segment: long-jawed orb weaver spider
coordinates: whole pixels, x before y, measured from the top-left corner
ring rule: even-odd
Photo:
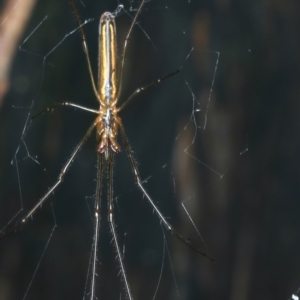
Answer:
[[[164,80],[178,73],[180,69],[164,77],[158,79],[147,85],[136,89],[126,101],[121,106],[117,107],[118,101],[120,97],[123,78],[123,73],[129,37],[146,0],[142,0],[134,17],[124,42],[119,77],[118,72],[115,14],[108,12],[103,13],[100,19],[99,30],[99,56],[98,83],[96,86],[92,70],[86,38],[77,8],[76,7],[74,0],[70,0],[77,20],[79,24],[82,40],[83,49],[86,57],[90,79],[94,93],[99,103],[99,110],[91,109],[69,102],[59,103],[49,107],[36,115],[32,119],[56,108],[60,106],[68,106],[77,108],[97,114],[97,116],[83,137],[75,148],[60,172],[57,180],[37,203],[14,227],[3,233],[0,239],[4,238],[21,227],[34,215],[37,210],[56,189],[62,182],[72,162],[95,128],[96,132],[98,162],[97,163],[97,177],[96,192],[94,210],[94,235],[92,259],[92,271],[90,299],[95,299],[95,286],[97,263],[97,252],[100,224],[101,196],[103,173],[107,170],[108,189],[107,190],[108,212],[108,219],[120,266],[121,272],[124,282],[128,298],[133,299],[128,279],[127,278],[120,247],[118,241],[114,219],[113,186],[113,177],[114,155],[120,152],[121,148],[117,139],[118,133],[120,133],[134,176],[137,185],[152,207],[167,230],[192,249],[213,261],[213,259],[194,246],[174,229],[162,214],[143,186],[141,178],[131,150],[129,144],[122,121],[118,114],[137,95],[150,87],[158,84]]]

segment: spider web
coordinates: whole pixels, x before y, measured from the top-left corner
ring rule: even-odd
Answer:
[[[214,240],[219,234],[214,231],[216,218],[212,211],[226,192],[227,182],[223,180],[248,149],[248,136],[244,133],[242,142],[234,149],[230,148],[231,127],[226,114],[217,103],[215,88],[219,85],[218,78],[220,53],[215,51],[211,20],[208,13],[210,7],[193,1],[147,1],[130,40],[120,103],[137,88],[182,67],[180,73],[146,92],[130,103],[121,116],[146,189],[174,228],[214,257]],[[96,109],[97,105],[92,91],[77,25],[69,5],[54,1],[46,5],[38,4],[20,46],[12,73],[12,88],[2,113],[5,129],[2,140],[10,141],[5,147],[4,166],[1,196],[1,224],[8,226],[18,218],[20,206],[27,212],[56,180],[62,166],[95,117],[86,113],[66,108],[41,116],[31,124],[30,116],[55,103],[68,101]],[[92,237],[92,212],[96,173],[95,141],[93,135],[73,163],[64,182],[24,228],[2,242],[4,257],[8,257],[0,276],[5,279],[2,299],[40,299],[89,298],[88,272]],[[136,187],[124,149],[122,154],[116,158],[114,190],[117,230],[123,250],[126,272],[135,299],[199,299],[211,274],[212,264],[189,249],[163,230],[158,218]],[[104,299],[125,299],[125,293],[105,214],[103,213],[99,248],[98,297]],[[102,4],[87,0],[78,3],[96,78],[97,52],[97,32],[99,12],[114,11],[121,3],[113,1]],[[137,1],[122,2],[126,10],[116,19],[119,53],[132,18],[138,5]],[[103,192],[105,202],[106,187]]]

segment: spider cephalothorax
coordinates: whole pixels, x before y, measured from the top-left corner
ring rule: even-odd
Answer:
[[[117,153],[121,151],[121,148],[117,141],[117,136],[119,128],[121,121],[120,117],[118,117],[116,108],[114,107],[101,106],[100,113],[96,120],[97,124],[96,126],[98,146],[97,144],[97,152],[102,153],[107,152],[109,146],[113,151]]]

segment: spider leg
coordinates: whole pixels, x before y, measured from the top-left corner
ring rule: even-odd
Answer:
[[[8,236],[24,225],[28,220],[36,211],[46,200],[50,195],[52,193],[53,193],[63,180],[65,175],[74,159],[79,151],[82,147],[91,134],[93,130],[97,123],[94,121],[84,136],[76,147],[67,161],[63,167],[58,177],[58,179],[55,183],[48,191],[26,215],[25,217],[18,221],[16,225],[12,228],[6,232],[0,237],[0,241],[1,240]]]
[[[101,192],[102,188],[103,170],[103,155],[99,154],[98,153],[97,170],[97,182],[96,189],[95,204],[94,211],[95,215],[94,228],[93,252],[92,255],[92,269],[91,290],[91,295],[90,299],[93,300],[95,296],[95,284],[97,264],[97,257],[99,237],[101,210]]]
[[[97,110],[87,108],[83,106],[78,105],[73,103],[67,102],[64,102],[60,103],[54,104],[41,111],[35,115],[31,117],[31,121],[40,116],[45,114],[46,113],[51,112],[55,109],[62,106],[68,106],[80,109],[86,111],[91,112],[97,114],[99,114],[99,111]]]
[[[83,49],[86,57],[88,67],[88,71],[90,76],[93,90],[95,95],[98,100],[99,101],[100,101],[100,97],[96,86],[94,78],[90,60],[89,55],[88,44],[87,46],[86,37],[83,28],[79,13],[76,6],[74,2],[74,0],[70,0],[73,7],[74,12],[79,25],[80,25],[80,33],[81,33]]]
[[[155,80],[149,84],[146,85],[142,87],[137,88],[130,96],[117,110],[118,112],[124,109],[128,104],[128,103],[132,101],[132,99],[140,93],[146,90],[151,87],[159,84],[163,81],[173,76],[181,71],[181,68],[163,77],[159,78]]]
[[[123,48],[123,52],[121,66],[121,70],[119,78],[120,78],[119,83],[119,89],[117,98],[120,98],[122,88],[123,78],[123,74],[125,62],[126,55],[127,51],[127,47],[130,36],[134,25],[135,25],[137,19],[146,0],[142,0],[140,4],[134,17],[128,32],[124,42]]]
[[[127,293],[127,295],[130,300],[134,300],[131,294],[130,287],[128,282],[124,265],[119,245],[116,231],[115,226],[114,216],[113,195],[113,172],[114,158],[114,154],[112,150],[109,150],[108,165],[108,217],[111,231],[115,245],[120,265],[121,270],[125,285]]]
[[[155,204],[154,202],[143,186],[142,183],[137,166],[134,160],[132,152],[130,148],[123,124],[121,122],[120,126],[121,134],[125,147],[128,157],[130,161],[131,167],[135,177],[136,182],[139,188],[146,197],[149,202],[150,203],[160,219],[163,223],[168,231],[173,235],[177,237],[177,238],[195,251],[206,257],[212,261],[214,261],[215,260],[201,250],[191,244],[191,242],[176,231],[173,227],[166,219]]]

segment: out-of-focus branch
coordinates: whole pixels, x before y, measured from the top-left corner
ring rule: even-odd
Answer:
[[[37,0],[7,0],[0,15],[0,107],[1,107],[3,99],[9,87],[9,79],[11,64],[21,36],[24,29],[34,6]]]

